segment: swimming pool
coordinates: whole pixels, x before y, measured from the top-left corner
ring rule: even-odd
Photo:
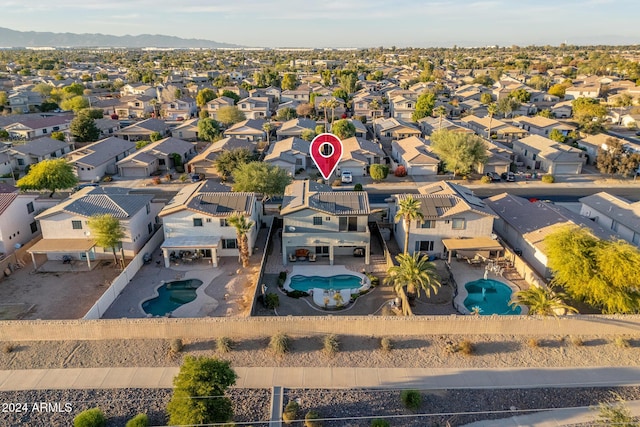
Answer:
[[[357,276],[345,274],[325,277],[319,276],[314,276],[294,275],[290,277],[289,287],[295,290],[307,292],[312,289],[335,290],[352,289],[357,290],[364,286],[363,280]]]
[[[488,279],[482,279],[470,282],[465,285],[468,295],[464,301],[464,305],[471,313],[475,307],[480,307],[480,315],[489,315],[493,314],[506,315],[517,315],[521,314],[521,307],[517,306],[514,309],[509,303],[513,291],[510,287],[499,281]]]
[[[201,280],[195,279],[186,280],[167,282],[157,288],[158,296],[150,299],[142,303],[142,309],[148,314],[156,316],[164,316],[181,306],[196,299],[196,289],[204,283]]]

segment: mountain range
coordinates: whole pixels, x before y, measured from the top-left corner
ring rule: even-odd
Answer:
[[[97,33],[89,34],[39,32],[30,31],[24,32],[0,27],[0,46],[5,48],[12,47],[111,47],[134,48],[154,47],[163,48],[239,48],[243,46],[228,43],[224,43],[201,39],[185,39],[172,36],[144,34],[134,36],[130,35],[120,36],[108,35]]]

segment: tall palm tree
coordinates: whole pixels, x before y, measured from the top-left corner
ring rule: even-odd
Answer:
[[[255,222],[247,220],[245,216],[240,213],[235,213],[228,217],[227,222],[236,229],[240,259],[243,267],[249,267],[249,252],[248,239],[247,235],[253,226]]]
[[[388,271],[388,275],[384,280],[385,284],[393,286],[396,293],[400,298],[402,302],[402,310],[404,315],[413,315],[409,302],[408,297],[410,295],[420,296],[420,291],[424,290],[427,296],[430,296],[432,290],[436,294],[441,285],[438,279],[434,264],[428,261],[428,256],[415,253],[413,255],[403,254],[396,256],[399,265],[391,267]]]
[[[440,105],[433,110],[434,114],[439,117],[439,124],[438,129],[441,129],[442,127],[442,121],[447,112],[445,107],[441,105]]]
[[[322,107],[324,111],[324,131],[327,132],[328,119],[327,114],[327,109],[329,106],[329,98],[326,98],[321,101],[318,105],[321,109]]]
[[[377,118],[377,113],[378,111],[381,107],[380,102],[376,99],[375,99],[371,101],[370,106],[371,109],[374,110],[374,114],[373,119]]]
[[[270,136],[271,132],[275,129],[275,127],[272,123],[268,122],[265,122],[262,127],[262,130],[266,133],[267,143],[269,146],[270,142]]]
[[[404,220],[405,229],[404,254],[408,254],[409,237],[411,221],[416,220],[423,220],[424,216],[420,210],[421,202],[413,198],[412,194],[407,196],[407,197],[399,201],[398,204],[399,208],[394,218],[395,222],[402,220]]]
[[[327,107],[331,110],[332,114],[332,116],[331,114],[332,119],[331,123],[333,123],[335,118],[334,119],[335,110],[339,105],[338,101],[336,99],[332,98],[331,98],[327,100]]]
[[[491,138],[492,120],[494,115],[498,112],[498,108],[497,104],[493,103],[489,103],[487,107],[487,111],[490,121],[489,119],[488,135],[488,139],[492,139]]]
[[[529,315],[541,315],[546,316],[551,315],[557,318],[557,311],[562,310],[566,312],[578,312],[578,310],[564,303],[563,300],[567,296],[563,293],[557,293],[547,287],[531,286],[530,288],[516,292],[512,297],[510,305],[515,306],[521,304],[529,307]]]

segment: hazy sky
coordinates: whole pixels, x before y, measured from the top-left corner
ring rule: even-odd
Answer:
[[[510,2],[501,0],[458,1],[450,0],[325,0],[180,0],[0,0],[1,26],[23,31],[40,31],[112,34],[116,35],[163,34],[189,38],[199,38],[251,46],[280,47],[288,46],[311,47],[444,46],[463,46],[553,44],[640,44],[640,0],[515,0]]]

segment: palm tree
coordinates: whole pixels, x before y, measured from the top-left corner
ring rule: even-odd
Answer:
[[[402,303],[403,315],[413,315],[409,302],[408,296],[420,296],[420,291],[424,290],[427,296],[430,296],[432,290],[436,294],[441,285],[438,279],[434,264],[428,261],[428,256],[415,253],[413,255],[405,254],[399,254],[396,258],[399,264],[390,268],[387,276],[384,280],[385,284],[393,286],[396,293],[401,299]]]
[[[339,102],[336,99],[332,98],[328,100],[328,108],[330,108],[332,113],[332,119],[331,123],[335,122],[334,121],[334,119],[335,109],[339,106]]]
[[[228,217],[227,222],[236,229],[240,258],[243,267],[249,267],[249,252],[248,239],[247,235],[248,233],[254,225],[254,221],[248,221],[246,217],[240,213],[235,213]]]
[[[441,105],[441,106],[436,107],[433,111],[435,115],[439,117],[439,124],[438,129],[441,129],[442,127],[442,121],[444,116],[446,116],[447,111],[445,107]]]
[[[266,134],[267,141],[267,145],[271,144],[270,143],[270,136],[271,132],[275,129],[275,127],[272,123],[268,122],[265,122],[262,127],[262,129]]]
[[[324,131],[327,132],[328,117],[327,116],[327,109],[329,106],[329,98],[325,98],[327,99],[323,99],[318,105],[319,107],[324,109]]]
[[[407,197],[399,201],[398,204],[399,208],[394,218],[395,222],[402,220],[404,220],[405,228],[405,237],[403,254],[408,254],[409,235],[410,231],[411,221],[416,220],[423,220],[424,216],[420,210],[421,202],[413,198],[412,194],[407,196]]]
[[[375,99],[371,101],[370,106],[371,109],[374,110],[374,114],[373,118],[375,119],[377,117],[377,113],[381,106],[380,107],[380,102],[376,99]]]
[[[562,310],[566,312],[578,312],[578,310],[564,303],[563,300],[567,296],[563,293],[557,293],[547,287],[531,286],[530,288],[516,292],[512,297],[510,305],[515,306],[521,304],[529,307],[529,315],[541,315],[545,316],[550,315],[557,317],[557,311]]]
[[[498,108],[497,104],[493,103],[489,103],[487,107],[487,112],[489,117],[488,138],[489,139],[491,139],[492,119],[494,115],[498,112]]]

